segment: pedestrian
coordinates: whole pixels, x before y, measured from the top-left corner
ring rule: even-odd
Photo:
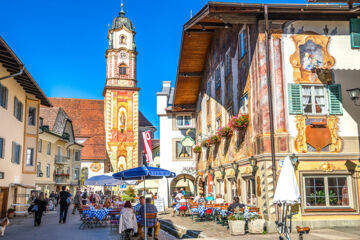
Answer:
[[[119,229],[119,233],[122,234],[122,232],[125,232],[125,240],[130,240],[130,235],[131,231],[135,231],[133,232],[136,233],[138,232],[138,228],[137,221],[135,214],[134,209],[133,209],[130,201],[126,201],[123,208],[120,213]]]
[[[72,214],[75,214],[75,211],[78,210],[79,212],[82,207],[81,194],[80,190],[77,190],[76,194],[73,200],[74,204],[73,211],[72,209]]]
[[[62,190],[59,194],[60,203],[59,201],[60,207],[60,216],[59,223],[63,222],[64,225],[66,223],[66,219],[69,205],[70,205],[71,199],[70,194],[67,190],[66,192],[66,186],[62,186]]]
[[[40,226],[42,217],[44,211],[46,211],[47,202],[44,196],[44,194],[42,191],[36,199],[35,198],[33,210],[35,213],[34,222],[34,226]]]
[[[57,207],[59,203],[59,196],[58,192],[55,192],[55,196],[56,202],[55,207]]]
[[[88,193],[87,195],[87,190],[85,189],[82,195],[82,204],[85,205],[86,205],[87,201]]]

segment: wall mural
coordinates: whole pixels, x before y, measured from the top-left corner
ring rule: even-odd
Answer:
[[[294,70],[293,75],[295,83],[309,83],[328,84],[332,83],[332,78],[331,69],[335,63],[334,59],[328,52],[328,45],[331,37],[321,35],[311,32],[304,32],[304,34],[295,35],[291,36],[295,44],[296,49],[295,53],[290,56],[290,62],[292,65]]]

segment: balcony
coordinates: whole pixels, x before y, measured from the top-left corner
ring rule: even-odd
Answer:
[[[68,158],[64,156],[59,155],[55,155],[55,163],[58,164],[67,164],[69,159],[70,158]]]
[[[66,176],[56,176],[55,179],[56,184],[68,184],[68,177]]]

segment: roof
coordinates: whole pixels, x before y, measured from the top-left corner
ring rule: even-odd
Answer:
[[[123,9],[123,4],[121,4],[121,11],[119,12],[119,16],[117,17],[113,20],[111,29],[116,29],[120,28],[124,26],[129,30],[133,31],[133,26],[131,20],[129,18],[125,17],[125,13]]]
[[[72,122],[74,130],[74,134],[76,138],[88,138],[82,145],[85,147],[82,150],[82,159],[107,159],[105,131],[104,125],[104,101],[102,100],[85,99],[65,98],[50,98],[50,100],[54,106],[63,108],[68,115]],[[153,126],[139,110],[139,126],[142,127],[154,127]]]
[[[160,145],[160,140],[158,139],[152,139],[151,141],[152,145],[152,149],[158,148]]]
[[[24,65],[7,44],[0,35],[0,62],[3,66],[11,74],[19,73],[23,67],[24,69],[21,75],[13,77],[23,88],[27,93],[35,95],[41,102],[41,104],[47,106],[51,106],[51,104],[41,89],[29,73],[27,69],[22,66]]]
[[[105,132],[104,123],[104,104],[103,100],[80,99],[68,98],[50,98],[50,100],[54,106],[63,108],[68,115],[72,121],[73,126],[74,130],[74,134],[76,138],[88,138],[83,144],[82,155],[82,159],[97,160],[103,160],[107,159],[106,148]]]
[[[217,29],[231,28],[233,24],[255,24],[260,20],[264,19],[265,6],[267,6],[269,19],[274,20],[347,20],[351,18],[355,18],[360,15],[359,6],[352,8],[344,4],[339,5],[333,4],[265,4],[254,4],[226,2],[208,2],[203,8],[186,23],[184,24],[183,28],[180,52],[174,96],[174,105],[181,107],[185,105],[195,105],[196,103],[202,79],[206,66],[206,61],[208,52],[214,33]]]

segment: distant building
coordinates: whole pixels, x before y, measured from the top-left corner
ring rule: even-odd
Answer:
[[[24,213],[27,208],[22,205],[26,203],[29,197],[31,189],[35,189],[35,183],[36,167],[38,163],[38,156],[37,151],[38,145],[39,114],[40,104],[51,106],[50,102],[32,77],[26,69],[21,73],[23,64],[0,36],[0,123],[0,218],[6,216],[7,210],[17,204],[16,213]]]
[[[106,172],[116,172],[132,168],[137,167],[143,164],[142,156],[143,149],[142,132],[149,130],[153,133],[157,130],[143,115],[139,110],[139,104],[138,97],[140,89],[137,87],[136,70],[136,62],[137,52],[134,38],[135,32],[131,21],[126,17],[122,6],[119,15],[113,21],[112,25],[108,32],[109,46],[105,54],[107,66],[106,69],[106,82],[103,92],[104,100],[77,99],[69,98],[50,98],[54,106],[62,107],[72,120],[74,125],[74,130],[76,141],[83,145],[81,167],[81,177],[83,181],[92,176],[102,174]]]
[[[62,108],[56,107],[41,107],[40,112],[40,126],[38,148],[38,158],[36,178],[35,182],[37,189],[38,189],[49,195],[52,191],[60,191],[62,186],[68,186],[70,190],[74,195],[76,188],[80,186],[81,154],[82,145],[76,143],[74,135],[72,121]]]
[[[222,137],[221,141],[203,147],[201,156],[196,162],[196,188],[207,195],[220,193],[229,203],[235,195],[248,206],[258,207],[266,222],[268,231],[275,231],[274,225],[276,208],[273,202],[275,183],[281,169],[281,160],[289,156],[294,164],[301,195],[301,204],[293,219],[293,225],[309,226],[314,228],[334,226],[360,226],[359,169],[359,124],[360,114],[358,104],[360,65],[360,13],[342,5],[252,4],[210,2],[184,25],[174,99],[172,108],[181,111],[189,111],[196,119],[197,138],[204,141],[218,134],[220,129],[227,126],[232,117],[241,114],[248,116],[249,122],[247,128],[235,130],[231,136]],[[273,118],[275,163],[272,162],[271,132],[270,118]],[[265,8],[268,12],[269,30],[265,32]],[[270,114],[269,99],[272,100],[273,115]],[[268,80],[271,84],[272,94],[270,99]],[[161,141],[161,147],[169,148]],[[169,120],[163,111],[165,121]],[[169,123],[166,129],[172,129]]]
[[[160,167],[174,172],[178,175],[173,179],[164,179],[160,180],[158,193],[159,197],[164,198],[166,207],[171,203],[171,197],[174,191],[178,190],[180,188],[184,188],[187,192],[191,193],[195,192],[195,155],[192,150],[192,146],[183,146],[183,139],[187,138],[195,144],[195,116],[193,111],[185,109],[179,110],[173,107],[174,88],[171,88],[171,82],[164,81],[161,92],[157,92],[157,113],[160,119]]]

